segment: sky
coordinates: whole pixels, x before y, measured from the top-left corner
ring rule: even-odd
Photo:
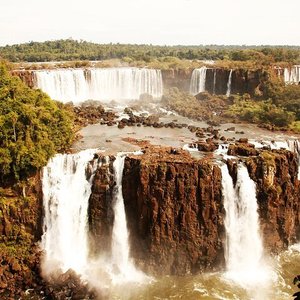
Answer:
[[[236,45],[300,45],[300,0],[159,0],[21,0],[0,0],[0,46],[33,41],[40,41],[71,38],[101,43],[120,43],[166,45],[197,45],[201,44]]]

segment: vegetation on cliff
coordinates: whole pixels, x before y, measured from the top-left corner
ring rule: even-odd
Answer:
[[[286,85],[273,74],[269,74],[269,78],[261,83],[260,90],[261,88],[261,93],[251,98],[248,94],[232,96],[233,103],[224,114],[225,117],[238,118],[243,121],[259,124],[268,128],[277,129],[289,129],[300,133],[300,85]]]
[[[196,97],[189,94],[181,91],[177,88],[172,88],[165,91],[161,101],[169,110],[175,111],[181,115],[187,117],[198,120],[211,120],[217,119],[216,113],[219,113],[226,107],[227,103],[226,97],[222,96],[214,96],[207,93],[202,93],[196,96]]]
[[[13,177],[16,179],[20,179],[46,164],[49,158],[59,151],[66,149],[70,144],[73,138],[72,124],[72,113],[65,109],[63,105],[53,101],[44,93],[39,90],[34,90],[27,87],[19,78],[10,76],[4,63],[0,63],[0,176],[3,180],[6,177]]]

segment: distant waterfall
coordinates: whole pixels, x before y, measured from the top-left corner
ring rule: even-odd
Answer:
[[[47,70],[39,70],[34,72],[36,87],[41,89],[53,99],[64,102],[71,101],[75,103],[81,102],[87,100],[97,100],[106,101],[117,100],[126,101],[135,99],[139,99],[140,95],[147,93],[155,98],[161,98],[163,91],[162,75],[160,70],[141,68],[95,68],[93,69],[69,69]]]
[[[89,161],[93,159],[93,150],[87,150],[76,154],[59,154],[50,160],[48,164],[43,170],[43,177],[42,181],[43,193],[43,201],[45,214],[43,228],[44,232],[41,244],[45,252],[45,259],[43,265],[44,273],[51,273],[56,270],[60,270],[64,272],[71,268],[81,275],[87,264],[88,249],[87,238],[87,216],[88,202],[91,192],[91,183],[86,176],[86,171]]]
[[[256,188],[255,184],[250,178],[247,169],[243,164],[239,164],[238,169],[236,186],[234,187],[233,182],[226,165],[221,166],[222,176],[222,186],[224,198],[224,205],[226,213],[225,221],[226,235],[226,251],[225,260],[226,258],[227,271],[226,275],[231,279],[243,285],[250,285],[253,283],[258,283],[266,278],[266,271],[262,262],[263,252],[262,240],[259,231],[259,218],[257,210]]]
[[[232,74],[233,70],[231,68],[228,79],[227,88],[226,96],[229,97],[231,93],[231,88],[232,78]]]
[[[216,81],[217,69],[214,69],[213,72],[213,95],[215,95],[216,85]]]
[[[287,145],[289,146],[286,148],[295,153],[296,153],[296,154],[298,158],[298,180],[300,180],[300,141],[298,140],[287,140]]]
[[[198,69],[194,69],[192,73],[191,81],[190,86],[190,93],[193,95],[195,95],[201,92],[205,92],[206,74],[207,69],[205,66]]]
[[[299,84],[300,82],[300,65],[295,65],[290,68],[285,68],[284,71],[284,82],[287,84]]]

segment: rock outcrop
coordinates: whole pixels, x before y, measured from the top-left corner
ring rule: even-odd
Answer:
[[[245,161],[250,177],[256,182],[257,188],[257,197],[260,220],[260,226],[263,238],[265,248],[268,253],[278,253],[297,241],[300,237],[300,185],[297,179],[298,167],[298,159],[295,153],[285,150],[257,150],[257,155],[252,154],[253,148],[249,147],[249,156]],[[228,163],[229,171],[235,183],[237,174],[236,162],[231,159]],[[240,144],[232,147],[234,152],[240,151]],[[244,152],[239,155],[244,155]]]
[[[131,254],[138,266],[149,274],[173,274],[182,275],[188,273],[196,273],[202,270],[211,270],[224,266],[224,244],[225,236],[224,219],[225,213],[223,205],[220,168],[208,159],[195,160],[185,151],[167,148],[155,147],[147,145],[142,156],[130,155],[125,159],[123,178],[123,194],[128,226],[130,234]],[[297,177],[297,159],[295,154],[284,150],[259,150],[255,149],[245,141],[241,142],[230,149],[237,155],[242,155],[241,159],[246,163],[250,176],[257,184],[257,195],[261,225],[266,251],[272,253],[278,253],[299,238],[300,220],[300,207],[299,203],[300,187]],[[112,191],[114,184],[114,179],[112,175],[112,158],[110,163],[103,164],[97,171],[90,201],[90,230],[92,235],[97,242],[93,243],[94,250],[109,251],[113,221],[112,202]],[[237,166],[235,160],[229,160],[228,165],[231,176],[236,181]]]
[[[222,266],[224,262],[223,250],[224,228],[223,222],[224,216],[224,210],[221,197],[221,173],[218,167],[205,160],[197,161],[191,158],[189,154],[184,151],[149,147],[143,156],[128,156],[125,161],[123,177],[123,194],[128,225],[130,233],[131,254],[135,259],[136,263],[145,271],[154,274],[182,274],[199,272],[201,270]],[[111,208],[113,184],[108,174],[109,165],[100,166],[96,174],[92,195],[90,201],[90,228],[95,240],[102,241],[93,245],[100,250],[105,244],[108,249],[112,224]]]
[[[39,250],[36,243],[40,240],[42,232],[42,214],[43,214],[40,179],[38,175],[27,180],[27,184],[21,185],[14,184],[9,187],[0,187],[0,299],[17,299],[25,296],[25,291],[29,289],[34,289],[41,280],[39,270],[40,260]]]
[[[224,237],[224,210],[221,197],[221,173],[219,168],[204,160],[197,161],[192,159],[183,152],[163,153],[150,148],[142,158],[131,156],[126,159],[123,178],[123,196],[126,210],[132,250],[132,255],[144,270],[151,273],[170,274],[178,274],[195,273],[205,269],[212,269],[223,264],[223,245],[222,241]]]
[[[285,150],[275,150],[271,151],[262,151],[259,156],[249,158],[246,162],[250,176],[257,184],[257,199],[258,199],[261,228],[263,234],[265,247],[268,252],[278,253],[297,241],[300,237],[300,183],[297,179],[298,165],[298,160],[296,154]]]

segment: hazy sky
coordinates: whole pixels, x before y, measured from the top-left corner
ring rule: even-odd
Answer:
[[[64,38],[82,39],[102,43],[116,42],[123,43],[181,44],[191,45],[204,44],[258,44],[300,45],[300,0],[105,0],[0,0],[0,45],[11,44],[32,41],[40,41]]]

